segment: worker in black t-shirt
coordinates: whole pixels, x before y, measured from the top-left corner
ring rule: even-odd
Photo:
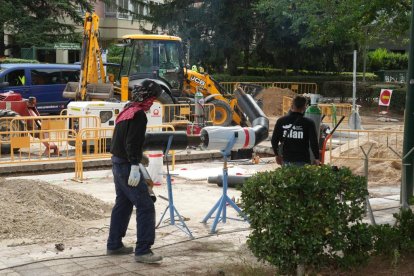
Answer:
[[[310,148],[315,158],[314,164],[319,165],[319,150],[318,141],[315,124],[311,119],[304,117],[304,113],[306,109],[306,98],[298,95],[293,100],[291,111],[288,115],[282,117],[277,120],[273,133],[271,141],[272,147],[276,156],[276,162],[280,165],[295,165],[302,166],[306,164],[311,164],[310,152]]]

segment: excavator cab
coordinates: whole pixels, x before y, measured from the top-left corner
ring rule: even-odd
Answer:
[[[132,88],[136,81],[148,78],[155,80],[173,97],[180,97],[184,79],[184,64],[183,53],[181,45],[181,39],[173,36],[157,35],[128,35],[124,37],[124,52],[121,64],[119,75],[117,79],[119,83],[122,76],[128,76],[130,85]]]

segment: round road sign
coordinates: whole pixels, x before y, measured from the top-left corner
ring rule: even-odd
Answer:
[[[380,93],[379,101],[379,105],[384,106],[389,106],[392,94],[392,90],[386,89],[382,89]]]

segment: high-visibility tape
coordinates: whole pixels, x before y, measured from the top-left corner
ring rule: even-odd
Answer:
[[[148,154],[147,156],[152,158],[163,157],[163,156],[162,152],[161,154]]]
[[[246,136],[245,142],[243,146],[243,148],[247,148],[249,145],[250,139],[249,132],[247,128],[243,128],[244,132],[245,132],[245,136]]]

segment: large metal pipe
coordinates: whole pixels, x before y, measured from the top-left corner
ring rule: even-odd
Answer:
[[[237,104],[240,110],[245,113],[255,133],[255,145],[256,145],[263,141],[268,137],[269,133],[269,121],[263,111],[258,105],[251,95],[247,94],[240,88],[235,90],[234,94],[237,100]]]
[[[164,132],[147,132],[145,136],[145,141],[143,146],[144,150],[165,150],[167,146],[168,142],[170,136],[173,136],[170,148],[172,150],[183,150],[190,146],[200,146],[201,142],[200,138],[196,136],[187,136],[186,132],[182,131],[174,131],[176,132],[169,131]]]
[[[239,185],[243,185],[246,180],[252,176],[229,175],[228,176],[227,181],[228,187],[236,187]],[[223,183],[223,175],[219,175],[215,176],[212,176],[208,177],[208,183],[214,183],[218,185],[220,187],[222,187]]]
[[[186,132],[182,131],[172,132],[147,132],[144,145],[144,150],[165,150],[167,146],[168,140],[172,134],[173,138],[170,149],[173,150],[181,150],[185,149],[189,146],[198,146],[202,144],[206,149],[216,149],[223,150],[229,141],[229,137],[236,135],[240,139],[234,146],[235,149],[246,148],[251,148],[263,141],[268,137],[269,127],[269,121],[265,114],[255,101],[251,95],[247,94],[240,88],[235,91],[235,95],[238,102],[238,106],[241,111],[245,113],[252,127],[243,128],[239,127],[206,127],[202,129],[201,137],[195,136],[187,136]]]

